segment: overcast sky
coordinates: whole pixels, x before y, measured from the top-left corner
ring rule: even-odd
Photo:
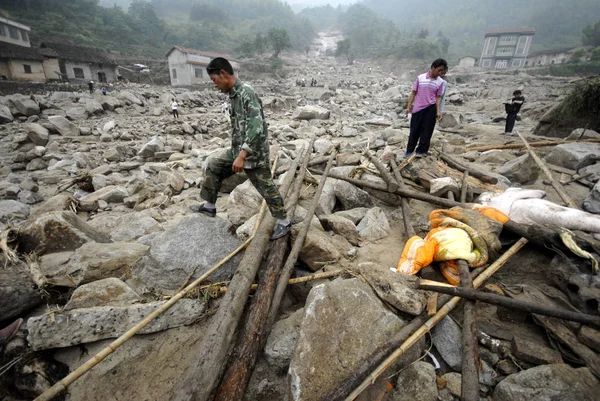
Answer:
[[[352,4],[358,1],[356,0],[287,0],[287,2],[295,8],[299,6],[305,7],[316,6],[320,6],[328,4],[331,4],[332,6],[336,6],[340,4]]]

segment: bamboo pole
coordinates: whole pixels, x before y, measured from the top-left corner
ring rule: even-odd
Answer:
[[[279,280],[270,308],[266,330],[267,337],[270,332],[273,325],[278,314],[280,304],[289,280],[292,274],[296,262],[311,224],[312,219],[315,213],[318,203],[320,197],[331,168],[337,154],[337,149],[332,152],[325,170],[322,176],[302,226],[295,240],[289,255],[283,268]]]
[[[374,156],[373,156],[369,150],[365,150],[363,153],[369,160],[379,171],[383,180],[385,181],[387,185],[388,191],[393,193],[398,189],[399,185],[394,178],[390,173],[386,166]]]
[[[439,311],[415,332],[394,352],[369,375],[345,400],[350,401],[354,400],[367,388],[388,368],[413,345],[423,336],[432,330],[435,325],[452,310],[457,306],[461,299],[460,297],[453,297],[450,301],[443,306]],[[528,242],[526,238],[521,238],[506,252],[473,281],[473,287],[477,288],[497,271],[520,249]]]
[[[402,161],[400,165],[398,167],[398,171],[400,172],[407,166],[415,159],[416,155],[415,153],[414,153],[409,156],[409,157]]]
[[[401,197],[401,205],[403,216],[403,220],[406,234],[409,238],[415,236],[416,232],[412,224],[410,212],[410,207],[409,200],[405,197]],[[407,189],[399,170],[398,166],[394,157],[390,158],[390,162],[394,176],[398,184],[399,189],[403,190]]]
[[[551,172],[545,164],[534,151],[527,141],[523,135],[517,132],[517,135],[520,137],[532,158],[544,173],[547,177],[553,187],[562,199],[566,202],[568,206],[575,209],[580,209],[577,205],[565,191],[561,184],[556,181]]]
[[[468,300],[463,303],[463,319],[462,332],[463,348],[462,369],[461,382],[462,380],[461,393],[463,401],[479,401],[479,369],[480,365],[479,361],[477,337],[477,315],[475,307],[475,302]],[[457,260],[460,274],[460,284],[462,288],[472,289],[472,279],[467,262],[463,260]]]
[[[460,200],[461,203],[466,203],[466,201],[468,190],[468,184],[469,172],[464,170],[462,183],[461,187]]]
[[[477,151],[481,152],[491,150],[514,149],[520,149],[526,147],[524,144],[500,144],[496,145],[477,146],[466,148],[466,152],[471,151]],[[596,143],[600,143],[600,139],[584,139],[580,140],[573,140],[551,141],[547,141],[533,142],[529,143],[529,146],[534,147],[538,147],[553,146],[561,144],[573,143],[584,142]]]
[[[433,284],[424,284],[422,280],[419,285],[419,289],[441,293],[456,296],[474,301],[479,301],[498,306],[524,311],[535,314],[552,317],[564,320],[577,322],[597,327],[600,327],[600,316],[592,315],[563,309],[551,308],[529,302],[489,293],[461,288],[440,286]]]

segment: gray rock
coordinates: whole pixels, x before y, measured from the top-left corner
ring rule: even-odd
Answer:
[[[299,260],[306,264],[309,269],[313,271],[319,270],[327,264],[335,263],[342,257],[336,245],[332,240],[330,235],[318,229],[311,225],[308,232],[299,255]],[[295,241],[298,233],[298,229],[295,225],[292,230],[292,241]]]
[[[593,401],[598,399],[598,392],[600,388],[600,383],[586,367],[576,369],[566,364],[554,364],[534,367],[509,376],[497,385],[494,392],[494,401],[555,401],[564,400]]]
[[[531,184],[535,182],[539,176],[540,170],[539,166],[537,164],[529,154],[525,154],[503,165],[498,171],[502,175],[509,179],[511,182],[515,182],[521,184]]]
[[[131,270],[135,264],[148,253],[150,247],[137,243],[112,243],[108,244],[88,242],[77,249],[70,258],[68,263],[57,266],[50,270],[44,270],[45,266],[41,264],[39,275],[43,281],[43,285],[53,285],[69,287],[76,287],[83,284],[110,277],[120,277]]]
[[[3,265],[0,269],[0,298],[3,302],[0,302],[0,320],[7,321],[22,316],[27,312],[42,303],[42,294],[36,287],[30,276],[27,273],[29,269],[25,263],[18,261],[15,263],[7,263],[3,257],[0,261]]]
[[[258,192],[248,179],[244,183],[236,187],[230,194],[227,201],[227,209],[228,219],[235,225],[241,225],[251,217],[256,214],[259,210],[263,200],[262,196]]]
[[[0,200],[0,221],[4,222],[8,222],[12,217],[21,216],[24,218],[28,217],[30,213],[30,207],[22,203],[15,200]]]
[[[357,226],[358,233],[361,239],[368,241],[374,241],[388,236],[390,231],[390,227],[387,219],[383,211],[379,207],[375,207],[370,209],[365,216]]]
[[[33,215],[38,216],[45,213],[56,211],[66,211],[70,210],[71,205],[75,203],[75,199],[69,194],[64,192],[54,196],[47,200],[41,205],[38,208],[34,210]]]
[[[110,243],[111,241],[109,237],[90,226],[82,220],[74,213],[70,211],[62,212],[51,212],[40,215],[28,221],[20,231],[19,235],[20,251],[27,253],[36,252],[40,254],[58,252],[77,249],[82,245],[88,242]]]
[[[35,158],[28,163],[26,167],[26,171],[30,171],[43,170],[47,168],[48,166],[48,162],[47,162],[41,158]]]
[[[293,118],[297,120],[307,120],[318,119],[325,120],[329,119],[330,115],[330,111],[324,108],[318,106],[310,105],[299,107],[295,112]]]
[[[582,168],[577,172],[583,176],[587,176],[585,179],[593,183],[600,181],[600,163],[598,163]],[[587,174],[592,174],[590,175]]]
[[[13,97],[10,101],[13,106],[18,112],[20,114],[25,116],[29,116],[36,115],[40,113],[40,107],[36,102],[31,99],[25,97],[17,98]]]
[[[119,203],[123,201],[123,199],[130,195],[124,187],[110,185],[105,187],[91,193],[80,198],[80,202],[83,204],[87,204],[95,202],[102,200],[108,203]]]
[[[319,199],[318,204],[316,211],[316,215],[327,215],[331,214],[336,203],[335,190],[335,182],[338,180],[332,179],[327,179],[323,187],[321,195]]]
[[[78,127],[64,117],[56,115],[58,116],[51,116],[47,118],[49,122],[56,130],[60,135],[65,136],[80,136],[80,131]]]
[[[49,134],[48,130],[41,125],[36,123],[31,123],[27,125],[27,135],[30,140],[37,145],[45,146],[48,142]]]
[[[264,351],[267,360],[270,365],[281,370],[287,370],[294,353],[298,339],[301,325],[304,317],[305,311],[303,307],[286,318],[278,321],[274,326],[267,340]]]
[[[439,123],[439,127],[443,129],[458,127],[459,123],[453,115],[448,113],[444,113],[442,121]]]
[[[320,138],[315,141],[314,146],[314,151],[318,154],[322,154],[322,155],[326,154],[332,149],[333,149],[334,145],[332,142],[327,139],[324,138]]]
[[[143,106],[144,105],[144,101],[129,91],[125,90],[122,90],[117,93],[116,97],[126,103],[133,104],[135,104],[139,106]]]
[[[349,210],[341,211],[334,213],[334,215],[337,215],[348,219],[351,220],[354,224],[358,224],[365,216],[370,209],[365,207],[357,207],[359,208],[354,208]]]
[[[117,278],[113,277],[99,280],[85,284],[75,289],[69,301],[65,306],[65,310],[88,308],[99,306],[124,306],[136,303],[141,302],[141,297],[125,283]]]
[[[104,111],[103,107],[101,103],[94,99],[89,99],[84,103],[84,107],[86,111],[89,115],[95,115],[102,114]]]
[[[588,194],[582,203],[582,207],[585,211],[596,214],[600,214],[600,187],[599,180],[594,186]]]
[[[367,285],[357,279],[344,280],[339,279],[312,288],[306,303],[304,319],[301,326],[298,343],[289,367],[291,399],[295,401],[320,401],[363,363],[375,349],[385,343],[406,324],[403,320],[387,309]]]
[[[77,107],[72,107],[67,109],[66,111],[66,115],[68,119],[76,121],[81,121],[85,120],[89,117],[89,113],[85,107],[81,106],[75,106]]]
[[[373,203],[372,199],[368,192],[364,191],[350,183],[342,180],[335,180],[335,195],[346,210],[362,207],[372,207]]]
[[[418,285],[418,279],[416,276],[400,274],[392,271],[387,267],[382,266],[369,262],[358,264],[358,271],[367,281],[376,292],[380,298],[399,310],[412,315],[419,315],[425,308],[427,304],[427,298],[424,292],[417,289]]]
[[[461,184],[458,181],[451,177],[441,177],[430,180],[430,194],[441,197],[446,197],[449,192],[453,192],[456,199],[460,197]]]
[[[446,381],[446,386],[445,388],[449,390],[451,394],[457,397],[460,397],[462,393],[462,374],[454,372],[450,372],[442,376],[442,379]]]
[[[9,107],[5,105],[0,104],[0,124],[8,123],[13,121],[14,119]]]
[[[451,317],[446,316],[435,326],[432,332],[432,337],[433,343],[445,362],[455,371],[461,371],[462,363],[462,342],[456,339],[462,338],[462,331],[455,321]]]
[[[565,138],[565,140],[569,140],[590,139],[600,139],[600,134],[593,130],[581,128],[580,128],[573,130],[569,136]]]
[[[122,241],[124,242],[136,240],[145,235],[156,232],[163,231],[163,229],[159,222],[144,212],[133,212],[120,215],[112,215],[102,214],[98,215],[93,219],[88,222],[89,225],[110,236],[113,241],[117,242]]]
[[[396,389],[390,399],[392,401],[436,401],[438,394],[436,382],[436,375],[434,366],[426,362],[417,361],[400,372],[398,376]]]
[[[83,343],[88,343],[109,338],[116,338],[168,301],[126,306],[103,306],[84,309],[77,309],[38,316],[30,318],[27,322],[28,334],[27,339],[31,347],[35,351],[52,348],[66,347]],[[172,306],[167,313],[162,314],[137,333],[140,334],[148,334],[194,323],[204,314],[207,305],[203,300],[187,299],[182,299]]]
[[[158,182],[164,183],[168,185],[177,193],[181,192],[184,188],[185,180],[183,176],[177,172],[173,171],[160,171],[158,175]]]
[[[100,103],[101,104],[103,109],[106,110],[114,111],[116,108],[121,107],[121,103],[120,100],[112,96],[102,96]]]
[[[164,151],[164,140],[158,136],[154,136],[150,141],[143,145],[141,149],[139,150],[138,155],[144,157],[153,157],[156,152]]]
[[[321,216],[320,221],[324,228],[342,236],[348,240],[351,244],[355,245],[359,245],[359,240],[356,225],[350,220],[344,217],[334,214],[330,214],[332,215]]]
[[[106,160],[114,162],[117,162],[121,160],[121,155],[118,149],[112,148],[111,149],[107,149],[102,155]]]
[[[183,283],[197,266],[196,272],[193,277],[195,278],[201,275],[239,246],[241,241],[229,233],[230,223],[220,218],[212,218],[198,214],[184,217],[177,225],[163,232],[154,233],[142,238],[138,241],[151,246],[150,254],[142,260],[134,274],[151,286],[166,290],[175,290]],[[230,279],[240,259],[239,254],[210,276],[210,281],[222,281]]]
[[[552,164],[567,168],[576,170],[594,164],[598,158],[600,160],[600,144],[596,143],[568,143],[564,144],[556,145],[548,155],[546,156],[545,161]]]

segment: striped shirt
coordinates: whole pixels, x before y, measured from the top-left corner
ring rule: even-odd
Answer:
[[[416,113],[431,105],[436,104],[436,97],[442,97],[444,90],[443,79],[439,75],[436,79],[430,78],[430,72],[428,72],[418,76],[413,87],[413,90],[416,94],[412,112]]]

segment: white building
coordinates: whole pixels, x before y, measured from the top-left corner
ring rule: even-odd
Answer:
[[[525,66],[526,59],[528,55],[532,40],[535,33],[535,29],[525,28],[514,29],[492,30],[486,32],[484,45],[482,51],[479,66],[483,67],[500,69],[511,68],[519,68]]]
[[[525,65],[529,67],[541,66],[559,64],[569,62],[574,52],[580,49],[586,50],[586,52],[591,50],[594,48],[592,47],[579,46],[581,47],[569,48],[557,49],[537,52],[529,54]]]
[[[211,80],[206,72],[206,67],[214,58],[221,57],[227,59],[232,65],[236,77],[239,71],[239,62],[229,55],[181,47],[182,46],[173,46],[166,55],[168,60],[171,84],[173,86],[189,86],[204,83]]]
[[[459,67],[473,67],[476,65],[477,59],[476,57],[470,56],[464,56],[460,58],[459,59]]]
[[[47,77],[50,79],[55,79],[61,76],[71,82],[85,83],[91,80],[100,83],[117,81],[119,75],[118,65],[112,56],[104,50],[85,46],[81,46],[64,43],[55,43],[45,42],[41,44],[41,51],[46,58],[45,63],[52,63],[52,67],[46,69],[52,71],[54,75]]]
[[[30,27],[8,19],[0,17],[0,41],[3,42],[26,47],[31,47],[29,37]]]

